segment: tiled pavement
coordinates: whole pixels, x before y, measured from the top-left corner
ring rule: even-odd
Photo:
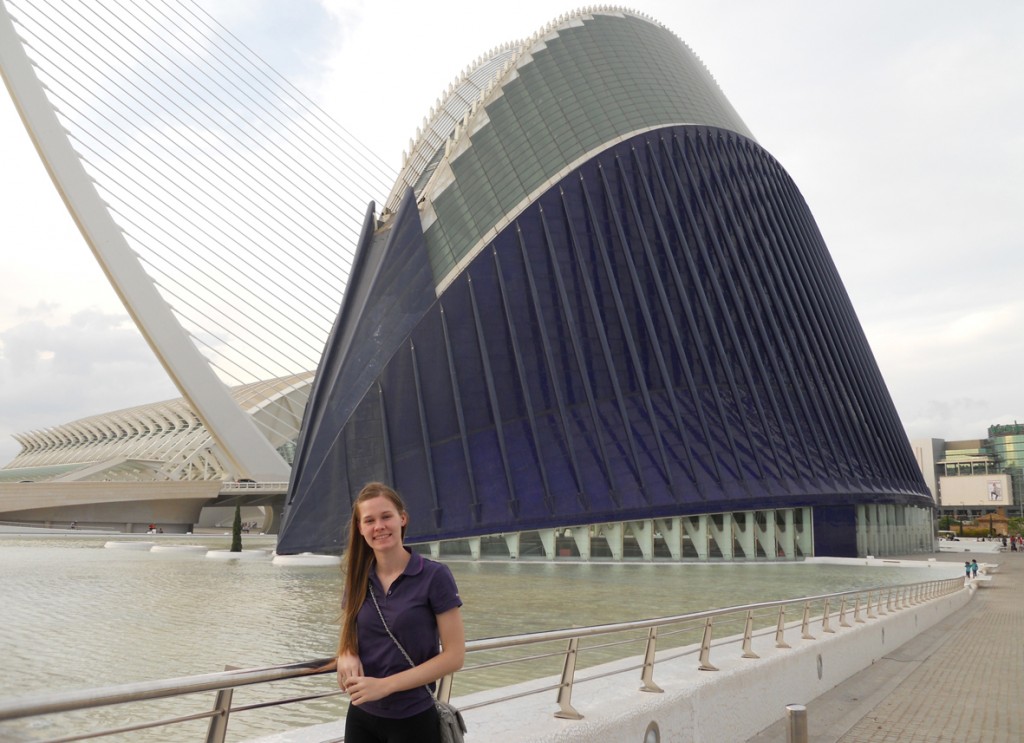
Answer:
[[[1019,743],[1024,740],[1024,554],[1007,552],[999,554],[939,553],[938,560],[960,562],[973,556],[980,562],[999,562],[999,569],[967,606],[806,706],[810,743]],[[785,719],[752,738],[748,743],[785,743],[788,739]]]

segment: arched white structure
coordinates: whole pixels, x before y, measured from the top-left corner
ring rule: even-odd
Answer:
[[[57,189],[94,254],[141,332],[179,390],[219,444],[227,465],[235,476],[264,480],[288,479],[289,467],[247,414],[234,403],[229,392],[191,341],[133,252],[82,164],[35,74],[5,4],[0,3],[0,70],[19,113]]]
[[[226,391],[261,380],[277,380],[304,374],[317,366],[349,276],[353,248],[371,204],[385,194],[395,178],[392,170],[210,16],[195,0],[141,0],[128,4],[106,0],[66,3],[56,0],[0,0],[0,69],[23,120],[55,185],[120,298],[193,412],[216,443],[226,477],[282,481],[290,471],[273,440],[280,424],[265,410],[254,412]],[[114,417],[62,431],[81,445],[109,434],[134,436],[134,426],[166,426],[160,419],[128,422]],[[306,401],[290,395],[291,404],[300,412]]]
[[[23,446],[20,454],[0,471],[0,482],[36,481],[73,482],[98,480],[115,481],[165,481],[228,480],[237,478],[223,449],[211,435],[185,399],[174,399],[106,413],[41,430],[19,433],[14,437]],[[259,421],[266,440],[276,453],[294,442],[314,373],[309,373],[239,386],[228,390],[232,405],[253,421]]]

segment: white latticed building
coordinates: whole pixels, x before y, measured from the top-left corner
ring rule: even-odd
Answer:
[[[67,482],[78,481],[229,480],[236,478],[218,445],[197,415],[182,398],[178,398],[101,414],[60,425],[16,435],[24,450],[0,472],[0,482],[43,481]],[[230,392],[235,403],[248,414],[286,462],[291,460],[313,372],[233,387]]]

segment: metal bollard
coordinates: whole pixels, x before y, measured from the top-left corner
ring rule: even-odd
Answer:
[[[805,705],[795,704],[786,705],[787,717],[787,743],[808,743],[807,709]]]

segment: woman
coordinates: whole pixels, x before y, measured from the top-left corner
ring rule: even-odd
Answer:
[[[345,562],[346,580],[342,600],[343,612],[337,666],[338,684],[351,698],[345,729],[345,743],[425,743],[440,740],[437,714],[427,685],[462,668],[465,652],[464,630],[460,609],[462,603],[452,574],[446,565],[422,558],[403,546],[408,516],[400,496],[388,486],[377,482],[365,485],[354,503]],[[416,665],[411,666],[384,626],[381,613],[390,630]]]

